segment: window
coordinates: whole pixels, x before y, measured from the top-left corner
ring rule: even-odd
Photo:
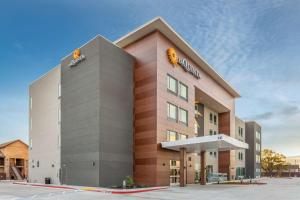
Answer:
[[[172,160],[170,160],[170,166],[178,166],[179,168],[180,164],[180,161]]]
[[[213,130],[209,130],[209,135],[213,135]]]
[[[214,135],[217,135],[217,133],[218,132],[214,131]]]
[[[61,84],[58,84],[58,98],[62,97],[61,96]]]
[[[256,155],[256,163],[260,163],[260,155]]]
[[[182,140],[187,139],[187,135],[182,134],[178,134],[179,140]]]
[[[197,134],[198,134],[198,123],[196,123],[198,122],[194,123],[194,133]]]
[[[188,112],[185,110],[181,108],[179,108],[179,121],[187,125],[188,123]]]
[[[210,152],[210,156],[218,157],[217,156],[217,152]]]
[[[30,130],[32,130],[32,123],[33,125],[32,121],[32,117],[30,117]]]
[[[238,127],[238,133],[240,137],[243,137],[243,128],[242,127]]]
[[[32,148],[32,139],[30,137],[29,142],[29,146],[31,150]]]
[[[168,118],[173,120],[177,121],[177,106],[176,106],[172,104],[168,103],[167,107],[168,113]]]
[[[210,113],[210,123],[213,123],[213,115],[214,114]]]
[[[167,82],[168,91],[173,92],[171,93],[177,94],[177,80],[169,75],[167,76],[167,80],[168,84]]]
[[[214,122],[215,126],[217,123],[217,117],[218,116],[214,115]]]
[[[30,97],[30,109],[32,109],[32,97]]]
[[[256,131],[256,138],[259,139],[260,139],[261,136],[260,132]]]
[[[176,141],[177,139],[177,133],[173,131],[168,130],[167,133],[167,140],[170,141]]]
[[[59,134],[58,136],[58,148],[60,148],[61,144],[61,139]]]
[[[175,132],[176,131],[172,131],[168,130],[167,133],[167,140],[170,141],[182,140],[187,139],[187,135]]]
[[[182,83],[180,81],[179,86],[179,96],[184,99],[187,100],[188,100],[188,87]]]
[[[256,151],[260,151],[261,149],[260,144],[258,143],[256,143]]]
[[[243,160],[243,153],[241,152],[239,152],[239,160]]]
[[[37,166],[38,168],[40,164],[38,160],[37,162]]]
[[[58,112],[58,122],[60,125],[61,119],[61,109],[59,107]]]

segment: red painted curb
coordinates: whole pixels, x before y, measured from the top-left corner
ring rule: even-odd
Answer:
[[[145,192],[153,191],[158,190],[165,189],[168,187],[158,187],[146,189],[132,190],[133,189],[125,190],[118,190],[100,189],[88,189],[71,187],[65,186],[47,185],[39,184],[21,183],[17,182],[13,182],[13,184],[21,185],[25,185],[37,187],[42,187],[60,189],[78,190],[94,192],[100,192],[114,194],[129,194]]]

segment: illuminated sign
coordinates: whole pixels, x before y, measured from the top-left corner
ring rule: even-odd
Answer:
[[[178,57],[174,48],[168,48],[167,51],[167,55],[170,63],[174,65],[179,65],[187,72],[194,76],[195,78],[200,79],[200,74],[198,70],[193,66],[185,59],[184,58],[180,58]]]
[[[77,50],[74,50],[72,57],[73,55],[73,59],[70,61],[69,66],[70,67],[72,67],[76,65],[80,62],[84,60],[85,60],[85,56],[82,54],[81,53],[80,49],[75,49]]]

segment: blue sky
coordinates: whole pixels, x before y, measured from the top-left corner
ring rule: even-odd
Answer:
[[[59,63],[60,59],[98,34],[100,34],[113,41],[137,27],[157,16],[161,16],[201,55],[227,80],[241,93],[242,98],[236,101],[236,113],[240,118],[257,120],[263,126],[263,148],[270,148],[288,155],[300,155],[300,55],[300,1],[286,1],[282,0],[266,1],[260,0],[256,1],[234,0],[196,1],[154,0],[118,1],[112,0],[104,1],[88,0],[56,1],[8,0],[1,1],[0,14],[0,114],[0,142],[18,138],[28,141],[28,85],[44,73],[48,71]]]

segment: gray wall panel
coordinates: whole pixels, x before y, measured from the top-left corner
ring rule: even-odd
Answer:
[[[132,150],[133,138],[133,65],[134,59],[122,50],[105,40],[101,40],[100,50],[101,54],[100,61],[100,140],[100,186],[121,185],[124,178],[128,175],[132,176],[133,164]]]
[[[72,58],[70,55],[62,61],[61,66],[62,83],[61,112],[61,152],[62,174],[62,183],[69,184],[80,185],[99,186],[99,119],[100,113],[99,74],[99,41],[96,39],[88,43],[88,44],[81,48],[81,53],[85,55],[87,59],[72,67],[67,66]]]
[[[102,186],[121,185],[123,180],[126,175],[132,175],[133,161],[132,142],[133,138],[133,66],[134,58],[102,37],[98,36],[81,48],[81,53],[85,55],[86,59],[73,67],[68,66],[72,56],[66,57],[62,62],[62,126],[62,144],[61,159],[63,171],[62,175],[64,183],[68,184],[94,186]]]

